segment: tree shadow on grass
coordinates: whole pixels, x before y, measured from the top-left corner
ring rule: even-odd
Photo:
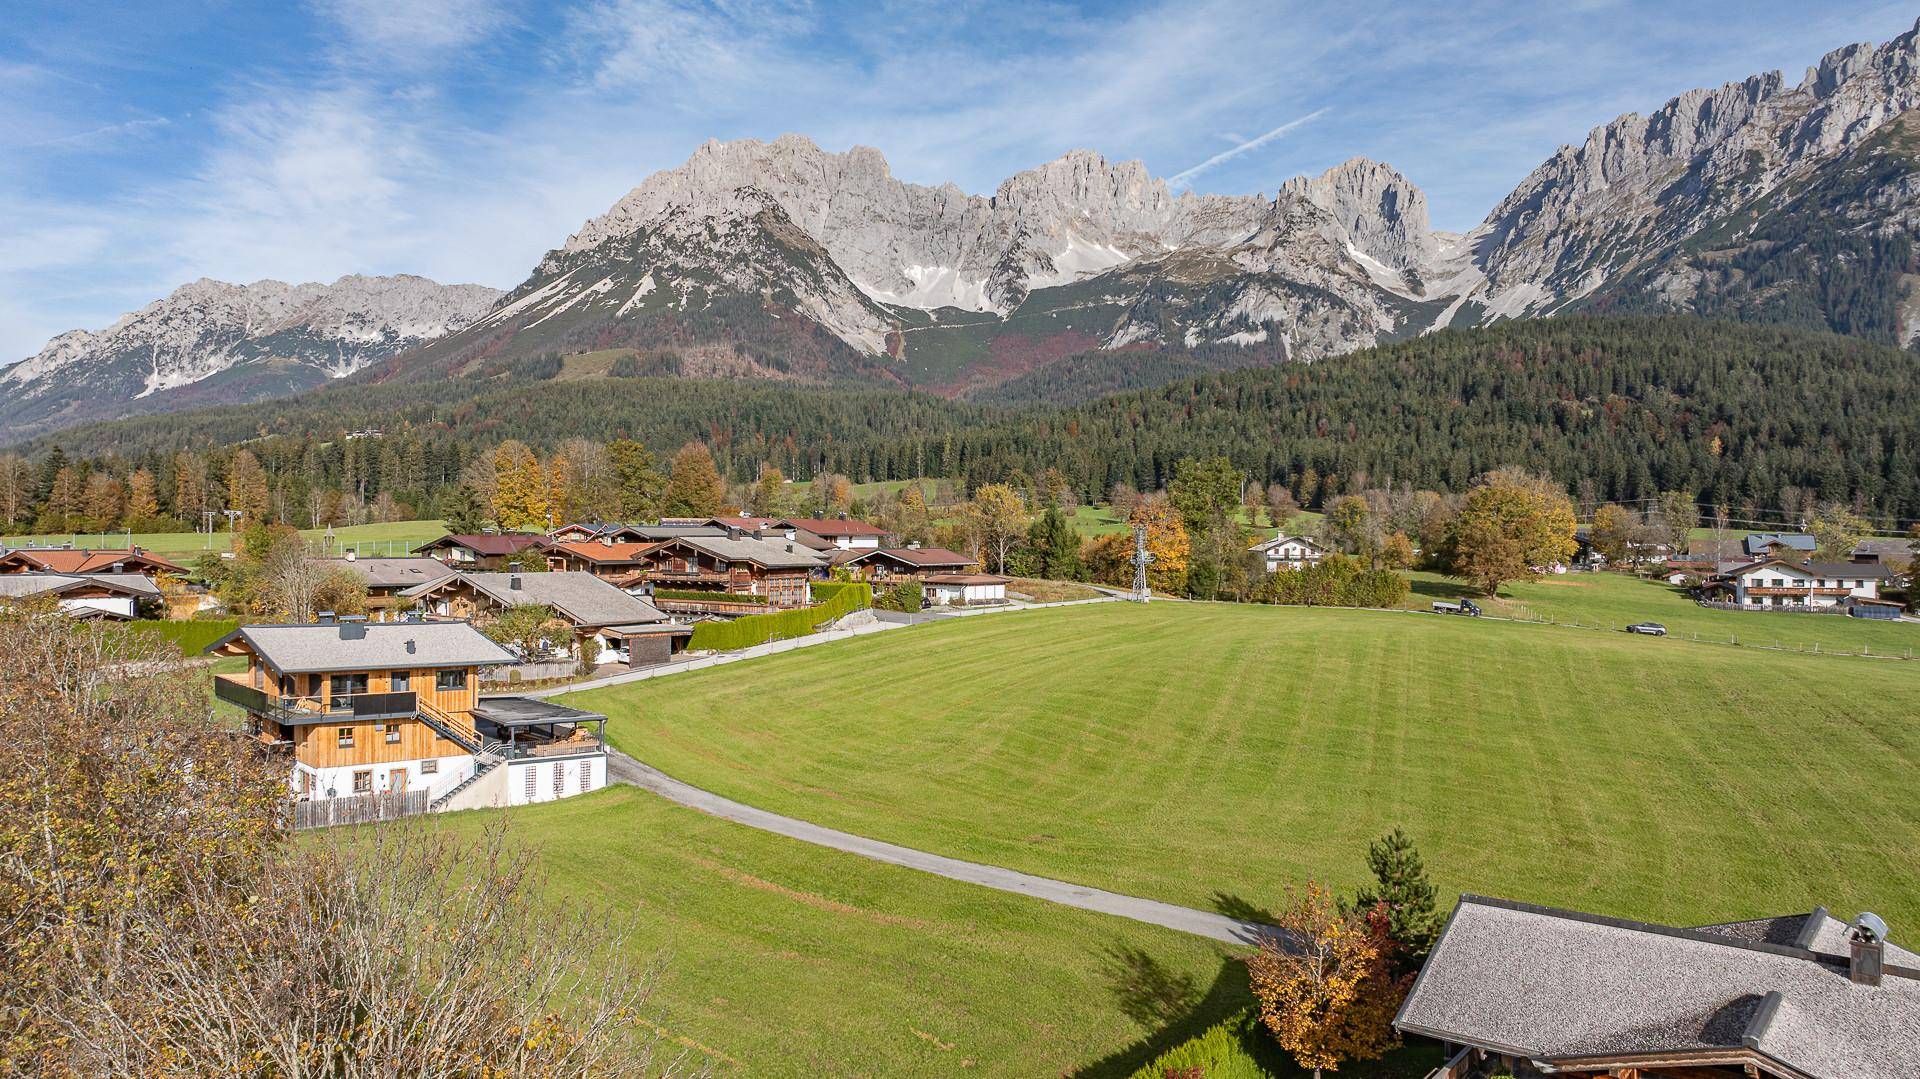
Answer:
[[[1412,594],[1428,597],[1433,599],[1456,600],[1463,598],[1484,598],[1484,591],[1477,586],[1461,581],[1416,578],[1410,581],[1410,590]]]
[[[1071,1072],[1075,1079],[1125,1079],[1168,1050],[1199,1035],[1209,1027],[1249,1008],[1252,999],[1245,965],[1238,957],[1224,956],[1212,982],[1203,992],[1193,977],[1169,971],[1152,956],[1133,948],[1109,948],[1102,959],[1110,990],[1124,1013],[1152,1033],[1124,1048]]]
[[[1270,926],[1276,923],[1277,917],[1274,911],[1261,907],[1241,896],[1224,892],[1215,892],[1212,898],[1212,906],[1216,912],[1231,918],[1259,923]]]

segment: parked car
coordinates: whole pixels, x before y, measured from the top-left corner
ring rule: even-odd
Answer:
[[[1434,613],[1463,615],[1471,617],[1477,617],[1481,615],[1481,609],[1470,600],[1463,599],[1457,603],[1442,601],[1433,601],[1432,608]]]
[[[1657,636],[1665,636],[1668,632],[1667,628],[1662,624],[1655,622],[1642,622],[1632,624],[1626,627],[1626,631],[1630,633]]]

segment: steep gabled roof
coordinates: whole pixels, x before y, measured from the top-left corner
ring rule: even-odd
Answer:
[[[554,542],[547,545],[548,550],[562,551],[592,562],[610,562],[629,563],[639,561],[645,553],[657,545],[657,541],[630,541],[607,542],[596,540]]]
[[[528,533],[500,533],[496,534],[449,534],[418,547],[415,551],[423,551],[442,547],[464,547],[484,556],[497,556],[510,555],[545,541],[544,535]]]
[[[158,597],[160,591],[146,575],[130,573],[70,574],[34,571],[0,575],[0,597],[21,597],[39,595],[60,595],[91,586],[101,587],[123,596],[142,597]]]
[[[1920,1075],[1920,980],[1894,972],[1912,953],[1888,946],[1888,973],[1879,987],[1856,984],[1848,978],[1843,926],[1825,913],[1687,929],[1638,922],[1464,895],[1394,1022],[1403,1031],[1551,1063],[1629,1059],[1647,1054],[1735,1060],[1744,1053],[1816,1079],[1891,1079]]]
[[[553,571],[515,574],[510,572],[464,572],[401,593],[408,598],[422,597],[452,586],[466,585],[501,607],[546,605],[579,628],[662,621],[667,617],[651,604],[631,595],[591,573],[575,571]],[[517,589],[513,586],[516,577],[520,583]]]
[[[845,558],[833,557],[833,561],[839,564],[851,565],[870,560],[891,561],[918,569],[958,566],[972,566],[977,560],[962,553],[943,548],[932,547],[856,549],[835,552]]]
[[[9,562],[55,573],[88,573],[113,572],[112,567],[117,565],[146,567],[155,572],[185,573],[184,567],[146,551],[122,549],[21,548],[0,552],[0,562]]]
[[[885,536],[887,531],[863,521],[841,518],[784,518],[772,523],[774,527],[783,528],[790,527],[807,531],[822,537],[847,536]]]
[[[279,673],[293,673],[487,666],[513,662],[515,657],[465,622],[418,622],[360,623],[275,624],[243,626],[205,649],[208,653],[237,639]]]

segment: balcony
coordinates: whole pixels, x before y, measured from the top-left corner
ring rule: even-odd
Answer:
[[[693,569],[679,570],[654,568],[644,571],[644,579],[658,583],[668,584],[689,583],[718,584],[725,585],[733,579],[729,573]]]
[[[214,681],[214,697],[251,713],[283,724],[294,725],[336,721],[368,722],[415,717],[419,709],[416,694],[411,691],[290,697],[282,697],[252,686],[238,676],[216,675]]]

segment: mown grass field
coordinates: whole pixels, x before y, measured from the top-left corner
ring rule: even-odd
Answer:
[[[1920,745],[1911,710],[1920,668],[1904,662],[1781,653],[1576,629],[1405,613],[1166,603],[1062,608],[928,626],[568,698],[614,717],[609,732],[618,746],[682,779],[771,810],[899,843],[1140,895],[1246,914],[1278,902],[1286,886],[1313,876],[1345,890],[1360,882],[1365,842],[1399,824],[1417,839],[1439,886],[1685,925],[1808,909],[1877,910],[1902,925],[1920,921],[1920,816],[1910,796]]]
[[[198,532],[172,533],[71,533],[6,536],[0,546],[46,545],[70,543],[81,548],[125,548],[129,542],[167,557],[183,557],[190,560],[207,551],[224,551],[230,549],[230,538],[222,523],[221,530],[210,535]],[[447,531],[439,520],[412,521],[337,527],[332,530],[331,553],[338,554],[353,548],[368,556],[404,555],[411,548],[445,535]],[[326,540],[328,529],[301,529],[301,535],[314,540]]]
[[[786,1076],[1129,1075],[1160,1052],[1245,1007],[1249,998],[1238,949],[1120,919],[1056,906],[816,848],[679,808],[636,788],[615,788],[562,802],[512,811],[508,834],[541,850],[541,884],[558,917],[601,917],[637,958],[665,963],[652,1003],[666,1009],[657,1025],[674,1043],[713,1063],[719,1073]],[[1356,1075],[1417,1076],[1438,1061],[1429,1049],[1412,1049]],[[472,839],[499,819],[485,811],[436,818],[433,826]]]
[[[1491,614],[1621,630],[1628,624],[1643,621],[1661,622],[1676,637],[1775,648],[1920,656],[1920,624],[1877,621],[1833,615],[1711,609],[1699,606],[1680,588],[1619,573],[1573,573],[1502,586],[1500,599],[1488,601],[1459,579],[1424,572],[1415,574],[1407,606],[1425,611],[1433,600],[1472,596]]]

